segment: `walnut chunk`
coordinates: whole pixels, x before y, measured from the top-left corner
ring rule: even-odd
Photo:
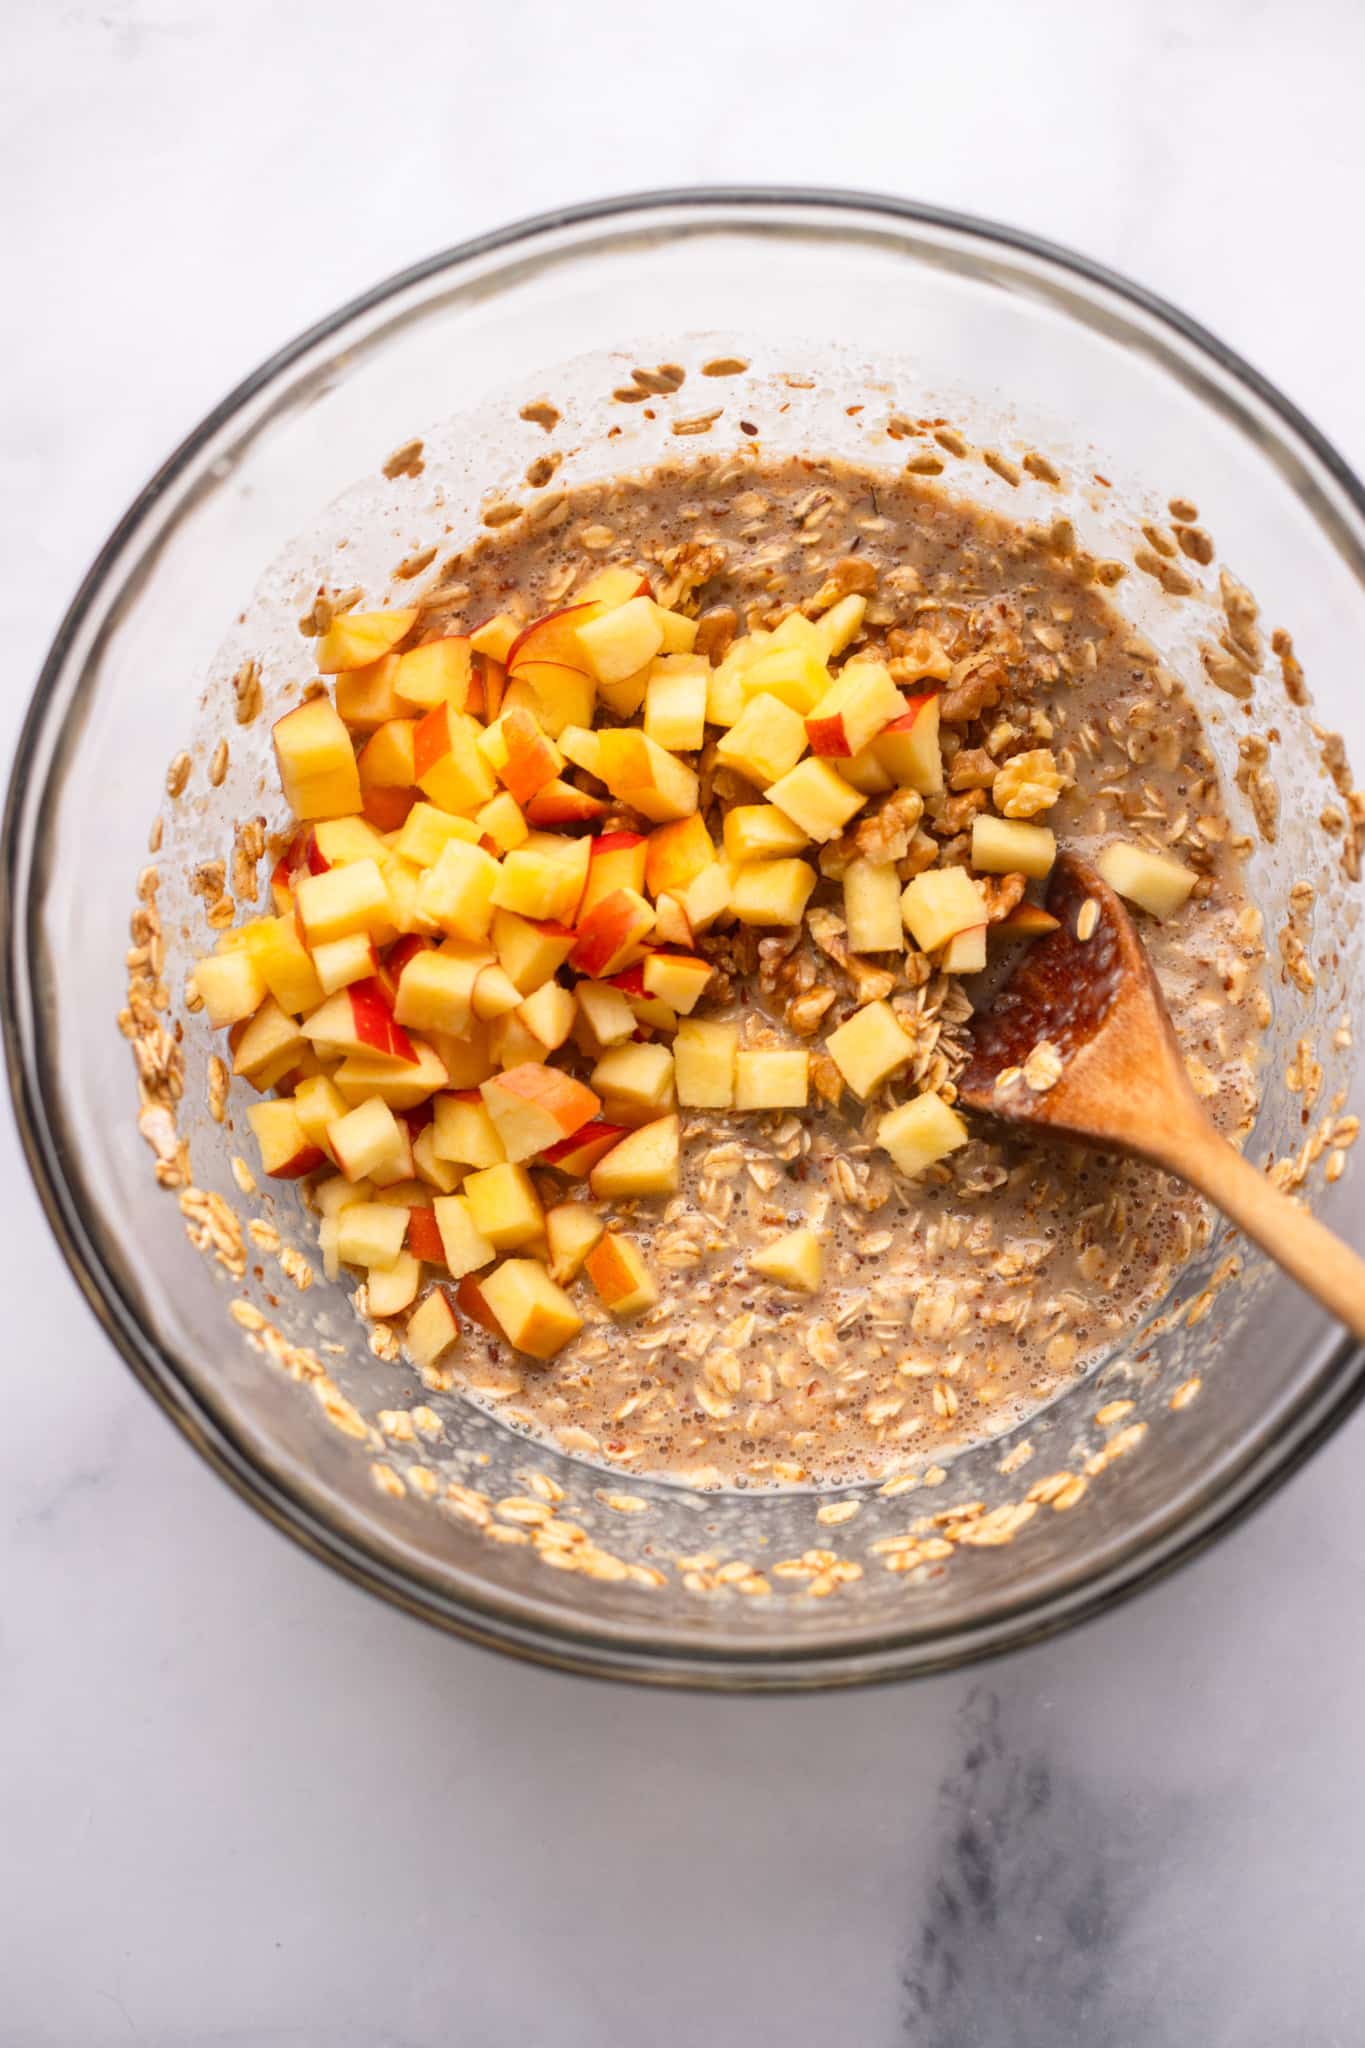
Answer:
[[[1007,818],[1030,818],[1051,808],[1058,800],[1066,783],[1051,748],[1030,749],[1014,756],[997,771],[991,789],[996,808]]]
[[[970,659],[958,671],[954,679],[944,691],[940,701],[940,720],[945,725],[967,724],[998,704],[1008,685],[1008,675],[1003,663],[997,657],[989,655]]]
[[[694,648],[695,653],[704,657],[714,666],[719,665],[731,647],[738,632],[738,614],[732,605],[716,604],[705,608],[698,616],[698,627]]]

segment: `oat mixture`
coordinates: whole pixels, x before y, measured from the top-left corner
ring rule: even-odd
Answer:
[[[689,625],[652,657],[678,685],[652,695],[606,670],[588,724],[651,733],[699,778],[694,812],[726,870],[729,898],[712,907],[694,875],[646,890],[638,940],[547,980],[521,1010],[482,1017],[456,1044],[432,1025],[436,1081],[389,1102],[408,1126],[407,1172],[366,1178],[329,1145],[266,1169],[308,1173],[328,1263],[367,1272],[357,1305],[409,1334],[409,1350],[506,1419],[629,1471],[671,1473],[699,1484],[849,1483],[1000,1430],[1121,1344],[1209,1228],[1199,1200],[1153,1168],[959,1123],[951,1107],[972,1009],[1047,920],[1037,908],[1049,834],[1093,858],[1122,856],[1140,905],[1144,863],[1184,878],[1141,925],[1195,1083],[1222,1131],[1244,1136],[1255,1112],[1257,1037],[1268,1019],[1260,917],[1246,896],[1213,759],[1193,709],[1105,600],[1105,569],[1081,555],[1067,526],[1030,534],[909,477],[894,485],[844,466],[790,463],[719,481],[695,464],[573,493],[555,526],[492,536],[451,564],[402,637],[402,655],[484,634],[486,687],[522,626],[573,602],[606,565],[632,570],[621,587]],[[552,1065],[594,1091],[600,1117],[524,1159],[533,1220],[496,1243],[504,1271],[542,1259],[572,1293],[572,1317],[554,1346],[506,1341],[557,1314],[553,1303],[509,1304],[471,1268],[452,1295],[440,1272],[460,1270],[430,1217],[491,1165],[444,1096],[474,1112],[489,1067],[540,1060],[562,1006]],[[752,640],[773,694],[809,726],[840,708],[800,695],[813,632],[823,630],[834,681],[876,668],[902,696],[905,749],[886,752],[890,732],[760,773],[744,750],[742,652]],[[555,732],[562,773],[522,806],[531,824],[609,844],[681,828],[683,815],[624,794],[572,718]],[[276,1062],[242,1063],[239,1047],[260,1016],[227,1018],[224,997],[212,1021],[233,1021],[239,1073],[286,1096],[341,1078],[349,1122],[365,1100],[326,1060],[338,1047],[316,1031],[304,1064],[286,1030]],[[385,700],[385,649],[337,678],[336,705],[371,747],[434,699]],[[656,1131],[678,1120],[663,1180],[598,1179],[592,1131]],[[398,846],[428,787],[419,769],[367,785],[366,820]],[[804,864],[814,883],[793,907],[744,906],[744,875]],[[415,1219],[373,1260],[357,1256],[356,1182],[379,1209]],[[906,753],[916,708],[932,701],[941,788]],[[975,893],[985,924],[937,924],[944,877]],[[277,867],[277,908],[290,912],[310,855],[297,840]],[[507,868],[523,825],[483,806],[479,825]],[[705,731],[692,747],[681,677],[707,670]],[[845,819],[826,814],[830,771],[859,799]],[[454,914],[428,929],[457,952],[471,943]],[[628,1037],[609,1030],[610,998],[599,989],[629,1004]],[[893,883],[893,935],[868,873]],[[1054,1079],[1044,1048],[1023,1081],[1043,1089]],[[707,1095],[718,1046],[731,1063],[718,1095]],[[706,963],[698,994],[676,960]]]

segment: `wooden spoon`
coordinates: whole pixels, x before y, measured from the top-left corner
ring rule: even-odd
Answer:
[[[1193,1090],[1153,970],[1132,921],[1117,896],[1088,863],[1066,852],[1056,861],[1047,906],[1060,928],[1031,946],[1017,969],[973,1023],[974,1054],[958,1085],[959,1103],[1003,1121],[1147,1159],[1194,1186],[1363,1341],[1365,1337],[1365,1261],[1268,1180],[1218,1133]],[[1060,1056],[1061,1073],[1052,1086],[1031,1087],[1023,1072],[1035,1047],[1045,1042]],[[1057,1063],[1044,1054],[1031,1071],[1043,1083]]]

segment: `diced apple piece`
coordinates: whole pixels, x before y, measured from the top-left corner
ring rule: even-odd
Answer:
[[[598,683],[609,684],[620,681],[648,665],[663,647],[663,631],[655,605],[649,597],[639,596],[605,611],[577,628],[577,641]]]
[[[415,780],[424,793],[440,808],[457,813],[472,811],[492,797],[496,786],[494,773],[476,744],[481,730],[475,720],[441,702],[417,722],[414,737]]]
[[[502,966],[524,997],[552,979],[573,948],[576,934],[566,926],[528,920],[506,910],[495,910],[491,931],[492,942]]]
[[[296,914],[306,942],[311,946],[361,933],[382,942],[394,934],[393,905],[384,876],[375,860],[366,859],[331,868],[322,874],[301,876],[296,887]]]
[[[481,834],[474,821],[441,810],[435,805],[420,801],[413,806],[401,828],[394,851],[405,861],[420,869],[433,866],[446,844],[453,840],[476,845]]]
[[[494,906],[494,895],[500,876],[499,864],[483,848],[452,839],[442,850],[433,866],[425,871],[418,886],[417,901],[421,915],[450,935],[473,943],[485,938],[490,931]]]
[[[197,962],[191,979],[202,1000],[210,1023],[214,1028],[221,1029],[252,1016],[267,994],[265,981],[255,958],[248,948],[243,947],[236,950],[207,956]]]
[[[481,967],[474,985],[473,996],[473,1010],[475,1017],[490,1022],[504,1017],[518,1009],[522,999],[519,989],[498,963],[493,962]]]
[[[745,695],[742,669],[732,657],[728,657],[712,670],[708,681],[706,715],[707,723],[728,728],[734,726],[743,714],[748,700]],[[745,643],[741,641],[737,645],[742,648]]]
[[[575,787],[561,777],[557,777],[539,790],[526,804],[525,814],[529,824],[537,827],[555,829],[565,824],[590,823],[602,816],[608,807],[605,800]]]
[[[694,771],[637,729],[608,729],[599,734],[601,774],[612,794],[655,823],[685,818],[698,810],[699,782]]]
[[[541,1236],[544,1226],[544,1212],[527,1169],[521,1164],[507,1162],[467,1174],[459,1198],[467,1202],[475,1230],[498,1250],[516,1249]]]
[[[414,607],[370,612],[353,611],[337,615],[317,643],[316,664],[320,673],[331,674],[363,667],[385,655],[401,641],[416,623],[419,612]]]
[[[408,704],[425,711],[444,701],[457,711],[465,709],[470,695],[473,649],[470,639],[464,636],[447,636],[421,645],[399,656],[394,679],[394,692]]]
[[[292,1100],[273,1100],[248,1106],[247,1117],[258,1145],[264,1170],[268,1176],[280,1178],[299,1178],[324,1163],[325,1152],[305,1131]]]
[[[593,604],[602,609],[614,609],[634,598],[651,596],[651,584],[647,573],[639,568],[620,565],[609,565],[592,576],[574,595],[574,604],[582,606]]]
[[[566,1202],[552,1207],[545,1213],[545,1232],[550,1255],[550,1275],[557,1284],[564,1285],[575,1278],[588,1254],[603,1235],[605,1224],[596,1212],[580,1202]]]
[[[901,1172],[912,1177],[967,1142],[970,1134],[961,1117],[937,1094],[927,1092],[886,1113],[879,1122],[877,1138]]]
[[[902,1028],[888,1003],[883,1000],[866,1004],[828,1036],[825,1048],[848,1086],[865,1101],[883,1082],[913,1057],[915,1045]]]
[[[340,1260],[347,1264],[381,1268],[393,1265],[401,1254],[408,1225],[408,1211],[401,1206],[362,1201],[342,1208],[337,1213],[337,1250]]]
[[[320,1214],[325,1218],[333,1218],[342,1208],[371,1199],[374,1191],[368,1181],[352,1185],[338,1173],[317,1184],[313,1191],[313,1199]]]
[[[415,1064],[397,1065],[389,1060],[370,1055],[353,1054],[344,1060],[334,1073],[335,1084],[349,1102],[355,1103],[374,1093],[396,1111],[415,1109],[450,1079],[446,1065],[432,1046],[419,1040],[411,1042],[417,1056]]]
[[[248,928],[251,934],[249,950],[265,980],[269,992],[285,1011],[297,1016],[316,1007],[325,992],[314,962],[301,939],[294,916],[282,916],[258,921]],[[361,943],[368,946],[368,940],[362,937]]]
[[[650,668],[644,702],[644,730],[649,737],[670,752],[693,752],[703,745],[709,665],[704,658],[690,654],[659,655]]]
[[[283,793],[296,817],[305,820],[360,812],[362,805],[360,780],[349,732],[331,701],[317,696],[275,721],[272,731]]]
[[[612,985],[591,981],[580,981],[573,992],[577,1007],[593,1042],[586,1050],[604,1050],[632,1039],[636,1028],[635,1013],[623,993]]]
[[[370,1177],[380,1186],[399,1178],[399,1170],[410,1162],[410,1140],[388,1105],[375,1096],[333,1120],[327,1127],[327,1146],[347,1179],[354,1182]]]
[[[828,761],[812,757],[801,762],[772,785],[767,792],[769,800],[814,840],[823,843],[835,838],[866,801],[864,795],[845,781]]]
[[[462,1193],[434,1198],[432,1208],[440,1235],[445,1262],[453,1279],[457,1280],[492,1263],[497,1250],[477,1225],[469,1200]]]
[[[748,1262],[750,1270],[791,1289],[808,1293],[817,1293],[821,1282],[823,1262],[821,1242],[815,1231],[809,1228],[797,1228],[777,1238],[751,1255]]]
[[[583,1328],[583,1320],[568,1297],[535,1259],[508,1259],[480,1283],[480,1293],[510,1344],[517,1350],[544,1361],[560,1352]]]
[[[416,1298],[421,1280],[421,1263],[410,1251],[404,1251],[388,1266],[368,1271],[366,1286],[366,1306],[370,1317],[385,1318],[399,1314],[410,1307]]]
[[[1161,921],[1181,910],[1199,877],[1193,870],[1175,861],[1128,842],[1118,841],[1103,850],[1096,863],[1097,871],[1114,891]]]
[[[920,949],[930,953],[946,943],[957,933],[988,922],[988,909],[980,887],[964,867],[933,868],[912,878],[901,895],[902,922]]]
[[[810,842],[807,833],[785,813],[770,803],[734,806],[725,815],[723,826],[724,847],[727,857],[737,865],[793,855],[802,851]]]
[[[449,1292],[437,1285],[410,1315],[405,1329],[405,1346],[412,1361],[420,1370],[432,1368],[459,1339],[460,1326]]]
[[[877,660],[849,662],[805,720],[811,750],[816,756],[849,757],[857,755],[885,728],[904,714],[904,701],[885,665]]]
[[[555,982],[547,982],[519,1003],[516,1014],[529,1032],[550,1054],[566,1043],[571,1034],[578,1011],[573,991]]]
[[[287,1073],[306,1050],[307,1042],[303,1027],[285,1013],[271,997],[267,996],[249,1021],[239,1028],[241,1035],[230,1040],[234,1055],[233,1074],[246,1078],[263,1090]]]
[[[597,1093],[561,1070],[526,1061],[482,1083],[481,1095],[510,1162],[520,1162],[571,1135],[596,1115],[601,1105]]]
[[[694,1009],[712,979],[714,971],[709,962],[692,955],[654,952],[647,954],[642,965],[644,989],[647,993],[659,997],[680,1015],[687,1015]]]
[[[801,715],[772,695],[765,694],[751,698],[738,719],[717,744],[717,759],[760,786],[766,788],[791,771],[807,748],[806,729]]]
[[[395,685],[399,667],[399,656],[387,655],[368,665],[338,676],[335,688],[337,710],[350,732],[356,734],[372,733],[388,722],[402,716],[410,707],[398,696]]]
[[[631,888],[619,888],[602,900],[579,920],[577,939],[568,961],[579,973],[599,980],[617,972],[629,962],[654,926],[654,911],[646,899]]]
[[[716,1021],[687,1019],[679,1024],[673,1047],[677,1096],[681,1105],[690,1108],[728,1108],[734,1105],[738,1046],[738,1024]]]
[[[877,759],[892,777],[896,785],[925,795],[940,794],[944,786],[939,735],[940,699],[937,692],[907,697],[905,711],[882,731],[872,744]]]
[[[589,843],[534,832],[526,844],[507,853],[500,865],[493,893],[494,906],[533,921],[575,924],[586,881],[590,856]]]
[[[600,753],[601,735],[589,728],[570,726],[555,737],[566,760],[598,780],[602,780]]]
[[[651,1117],[672,1106],[674,1099],[674,1056],[668,1048],[657,1043],[631,1043],[608,1050],[592,1069],[591,1083],[609,1119],[629,1122]]]
[[[809,1075],[809,1054],[805,1049],[762,1048],[738,1052],[736,1057],[734,1107],[738,1112],[804,1107],[808,1099]]]
[[[806,648],[776,644],[778,635],[774,635],[774,643],[743,670],[743,689],[747,699],[767,693],[780,701],[804,718],[822,699],[830,685],[829,673],[821,655]]]
[[[825,657],[825,640],[818,623],[797,610],[786,616],[771,633],[768,643],[769,648],[796,648],[824,662]]]
[[[367,792],[376,787],[408,789],[414,782],[415,749],[414,744],[415,721],[410,719],[392,719],[379,726],[371,735],[356,759],[362,790]]]
[[[455,1291],[456,1308],[460,1313],[495,1337],[502,1338],[505,1333],[484,1298],[480,1275],[471,1272],[461,1279]]]
[[[717,860],[695,875],[677,899],[687,923],[687,941],[688,945],[720,919],[730,915],[732,882],[729,868]],[[661,925],[660,937],[666,936]]]
[[[684,950],[690,950],[694,943],[695,935],[682,903],[675,897],[665,892],[658,896],[655,903],[655,936],[661,943],[676,946]],[[728,904],[728,882],[726,898]]]
[[[299,1029],[323,1054],[373,1054],[389,1061],[413,1064],[419,1055],[404,1029],[398,1023],[382,986],[375,978],[350,984],[330,997],[306,1017]]]
[[[848,946],[854,953],[903,951],[905,938],[901,907],[901,884],[895,865],[858,858],[850,863],[844,874],[844,902]]]
[[[589,1185],[594,1198],[606,1201],[675,1193],[679,1185],[680,1128],[676,1114],[657,1119],[634,1130],[607,1151],[590,1172]]]
[[[1025,900],[1004,918],[988,926],[987,934],[988,942],[1000,939],[1038,938],[1059,929],[1059,920],[1040,906]]]
[[[466,1033],[459,1037],[448,1034],[432,1034],[433,1045],[446,1068],[449,1087],[453,1090],[476,1089],[479,1083],[493,1072],[495,1064],[491,1050],[491,1026],[474,1019]]]
[[[987,958],[987,926],[983,924],[957,933],[948,941],[939,958],[939,964],[943,972],[958,975],[974,974],[984,971]]]
[[[306,1136],[336,1162],[328,1141],[327,1132],[329,1124],[346,1114],[347,1105],[329,1076],[318,1074],[305,1077],[298,1084],[291,1099]]]
[[[482,969],[477,958],[460,958],[425,946],[408,960],[399,976],[394,1011],[396,1022],[420,1031],[436,1030],[458,1034],[467,1029],[471,1018],[475,984]]]
[[[505,665],[511,650],[523,632],[525,623],[504,612],[496,615],[474,630],[470,636],[470,644],[474,651]]]
[[[698,620],[656,605],[656,615],[663,635],[662,657],[677,655],[690,655],[694,650],[698,632]],[[706,666],[709,673],[709,661]]]
[[[856,638],[862,626],[868,600],[864,594],[854,593],[839,600],[816,622],[823,646],[826,660],[833,660]]]
[[[434,1101],[433,1148],[439,1158],[462,1165],[485,1167],[504,1162],[506,1155],[504,1147],[481,1096],[476,1093],[467,1094],[441,1093]]]
[[[700,814],[695,812],[686,818],[659,826],[647,836],[644,885],[653,897],[665,892],[679,894],[704,869],[716,861],[715,847]]]
[[[449,1194],[455,1191],[462,1177],[462,1169],[439,1156],[435,1149],[435,1125],[430,1123],[412,1142],[414,1169],[419,1178],[442,1194]]]
[[[485,837],[492,840],[499,854],[509,851],[525,842],[529,835],[529,826],[520,806],[510,792],[504,789],[482,806],[475,816],[474,822]]]
[[[590,856],[588,875],[578,913],[579,926],[598,903],[618,890],[628,890],[639,894],[644,887],[649,842],[644,834],[623,830],[596,836],[589,840]]]
[[[584,1261],[584,1268],[604,1306],[615,1316],[623,1318],[640,1313],[658,1303],[659,1293],[642,1254],[634,1243],[614,1232],[606,1232],[589,1251]]]
[[[515,707],[507,710],[479,736],[477,743],[482,754],[506,788],[519,803],[526,803],[541,789],[559,775],[564,763],[564,757],[529,711]]]
[[[978,872],[996,874],[1019,873],[1040,880],[1050,872],[1056,853],[1056,838],[1051,828],[979,814],[973,821],[971,863]]]
[[[318,820],[313,827],[306,844],[306,866],[310,874],[324,873],[327,869],[358,861],[373,860],[382,865],[390,850],[382,834],[361,817],[349,816]]]
[[[599,1159],[627,1135],[628,1127],[594,1119],[572,1136],[546,1149],[538,1162],[543,1166],[549,1166],[571,1178],[581,1178],[587,1175]]]
[[[888,793],[895,785],[891,776],[878,759],[875,741],[849,759],[839,759],[839,772],[844,780],[867,796]]]
[[[743,924],[754,926],[792,926],[800,924],[817,878],[814,870],[801,860],[781,859],[747,864],[734,871],[729,884],[729,907]]]
[[[514,1010],[495,1020],[490,1027],[490,1049],[495,1069],[507,1071],[528,1064],[545,1065],[549,1058],[549,1051],[533,1034]]]

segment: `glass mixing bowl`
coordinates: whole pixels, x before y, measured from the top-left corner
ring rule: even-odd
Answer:
[[[1026,1423],[904,1490],[843,1494],[850,1517],[816,1519],[821,1502],[802,1491],[699,1493],[602,1469],[527,1439],[459,1396],[419,1385],[403,1360],[376,1358],[342,1291],[296,1291],[267,1251],[249,1243],[244,1274],[194,1248],[186,1224],[212,1251],[216,1216],[231,1253],[235,1154],[248,1150],[235,1097],[216,1122],[204,1100],[211,1045],[204,1021],[183,1011],[184,973],[205,945],[203,895],[186,883],[193,862],[230,856],[232,822],[283,822],[268,778],[268,711],[310,674],[296,622],[345,543],[350,576],[381,602],[396,563],[433,543],[445,551],[473,535],[492,506],[544,503],[523,476],[552,447],[564,464],[549,488],[668,452],[722,453],[756,428],[763,444],[850,453],[894,470],[907,460],[899,415],[949,420],[967,437],[944,462],[947,486],[1031,518],[1072,517],[1086,544],[1139,563],[1147,522],[1164,532],[1171,496],[1195,501],[1220,555],[1260,601],[1266,632],[1292,628],[1320,721],[1344,723],[1356,689],[1356,650],[1365,641],[1365,498],[1322,436],[1246,365],[1166,306],[1067,253],[1015,233],[878,197],[793,191],[663,193],[576,209],[466,244],[382,285],[282,350],[204,420],[129,510],[83,584],[50,652],[23,735],[8,798],[5,1031],[13,1094],[32,1171],[62,1247],[104,1329],[204,1457],[277,1525],[363,1586],[472,1639],[566,1667],[657,1682],[772,1690],[922,1673],[1033,1639],[1094,1611],[1188,1556],[1289,1473],[1358,1398],[1363,1353],[1291,1286],[1246,1252],[1237,1286],[1212,1287],[1229,1242],[1220,1228],[1181,1278],[1161,1317]],[[1119,589],[1136,626],[1200,695],[1253,840],[1251,886],[1266,915],[1273,1000],[1263,1104],[1252,1155],[1315,1161],[1305,1187],[1328,1221],[1359,1245],[1364,1219],[1337,1174],[1351,1126],[1345,1016],[1361,986],[1340,833],[1317,823],[1339,805],[1306,714],[1288,703],[1282,662],[1267,644],[1249,702],[1203,682],[1199,649],[1218,631],[1216,572],[1185,560],[1199,590],[1172,597],[1157,553]],[[150,827],[164,814],[159,896],[172,1027],[184,1033],[181,1111],[197,1188],[219,1205],[158,1186],[139,1126],[128,1044],[114,1028],[127,980],[128,914]],[[636,366],[675,362],[688,370],[682,388],[631,406],[611,395]],[[1273,845],[1257,835],[1245,800],[1272,773],[1282,798]],[[286,1189],[264,1211],[285,1243],[307,1249],[308,1220]],[[404,442],[425,437],[425,466],[381,466]],[[230,738],[231,765],[216,784],[207,769],[218,736]],[[258,656],[265,715],[237,722],[254,708],[247,656]],[[167,801],[167,761],[188,753],[183,792]],[[748,366],[727,383],[700,366],[723,354]],[[551,399],[562,415],[553,432],[524,405]],[[674,422],[720,414],[684,444]]]

